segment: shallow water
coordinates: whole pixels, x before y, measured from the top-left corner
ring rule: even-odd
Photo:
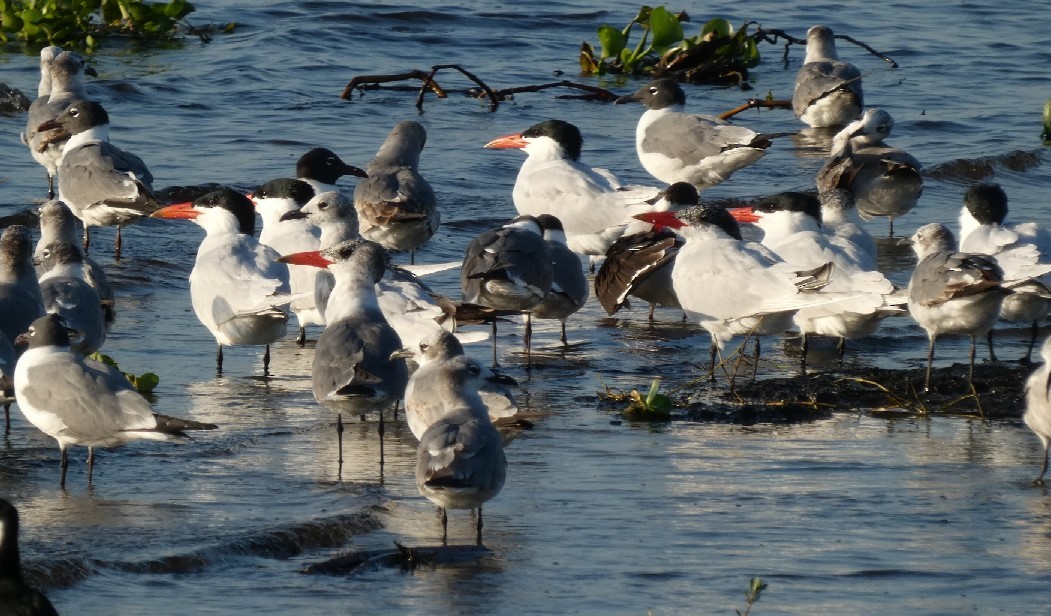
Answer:
[[[677,384],[690,380],[708,338],[667,310],[650,326],[640,305],[609,320],[594,300],[568,325],[574,347],[560,351],[554,325],[540,326],[538,365],[530,374],[517,354],[503,361],[533,408],[551,414],[509,446],[507,487],[485,509],[487,557],[455,566],[367,570],[348,577],[299,575],[299,569],[347,550],[438,543],[441,523],[413,485],[414,440],[404,424],[387,431],[387,465],[380,475],[374,423],[351,423],[345,436],[349,459],[337,483],[333,415],[315,404],[309,388],[310,351],[288,341],[275,348],[270,382],[248,378],[261,370],[261,353],[249,348],[227,351],[224,378],[214,378],[214,342],[189,308],[186,281],[202,231],[192,225],[149,221],[125,231],[125,260],[110,261],[111,231],[98,232],[92,252],[118,283],[120,319],[104,350],[129,371],[159,373],[158,410],[223,426],[182,445],[144,443],[100,453],[93,489],[87,490],[82,451],[74,451],[68,493],[58,490],[58,448],[14,411],[12,431],[0,447],[0,492],[20,506],[24,561],[62,613],[136,614],[278,612],[503,613],[733,613],[753,575],[771,584],[753,613],[1041,613],[1051,606],[1051,495],[1028,484],[1038,470],[1038,441],[1018,422],[983,422],[953,417],[889,419],[841,409],[830,418],[799,425],[637,425],[598,409],[594,393],[604,386],[644,388],[657,373]],[[553,116],[573,121],[586,135],[584,161],[612,169],[628,182],[652,183],[635,159],[632,139],[640,108],[555,99],[552,92],[520,95],[494,113],[470,98],[428,99],[417,115],[414,92],[371,92],[348,103],[337,98],[350,77],[458,62],[497,88],[546,82],[558,71],[577,80],[576,51],[601,22],[622,26],[639,8],[632,2],[453,3],[429,0],[412,4],[199,2],[191,22],[240,23],[236,33],[167,51],[106,50],[93,60],[101,75],[88,88],[111,112],[113,141],[145,158],[160,186],[220,182],[246,188],[292,172],[293,161],[310,146],[324,145],[363,166],[396,121],[417,117],[430,131],[422,166],[442,200],[443,228],[418,257],[424,262],[457,259],[470,237],[513,216],[510,192],[522,155],[482,150],[481,144]],[[713,2],[689,10],[697,21],[724,15],[737,25],[751,18],[799,35],[819,21],[889,54],[903,66],[897,70],[845,43],[839,53],[862,67],[868,104],[887,108],[897,120],[892,143],[908,149],[930,168],[959,159],[989,159],[990,178],[1006,187],[1015,220],[1047,220],[1047,165],[1011,169],[1002,162],[1013,151],[1037,152],[1050,49],[1028,16],[975,3],[922,7],[891,1],[843,11],[839,4]],[[760,162],[709,193],[714,197],[748,197],[810,187],[822,159],[798,141],[784,141]],[[768,91],[786,98],[803,53],[794,47],[786,69],[778,47],[763,45],[764,61],[753,73],[754,91],[694,87],[688,91],[690,109],[717,113]],[[848,366],[923,366],[926,335],[908,319],[894,319],[875,336],[848,347]],[[16,140],[23,118],[1,118],[6,181],[0,185],[0,215],[22,210],[42,197],[44,175]],[[980,175],[975,164],[930,176],[919,208],[895,225],[900,236],[933,219],[954,224],[963,191]],[[4,82],[32,93],[38,78],[35,55],[0,55]],[[744,113],[738,120],[769,133],[800,128],[787,111]],[[895,282],[906,282],[914,260],[884,240],[882,267]],[[765,375],[792,374],[791,344],[770,342]],[[474,522],[465,511],[450,514],[450,541],[471,542]],[[939,342],[938,366],[965,360],[964,341]],[[1003,333],[1006,358],[1021,354],[1025,331]],[[438,82],[450,90],[472,85],[456,74],[441,72]],[[436,289],[457,295],[454,272],[434,278]],[[504,327],[502,350],[520,345],[519,328]],[[600,82],[625,94],[639,83]],[[885,222],[873,221],[868,229],[885,234]]]

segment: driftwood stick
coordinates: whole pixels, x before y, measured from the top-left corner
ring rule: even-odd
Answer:
[[[833,37],[848,41],[863,48],[872,54],[889,63],[892,68],[899,68],[898,63],[889,57],[866,44],[847,35],[838,34]]]
[[[559,87],[564,87],[582,90],[591,93],[592,96],[585,97],[591,100],[598,100],[604,102],[611,102],[617,99],[618,95],[610,91],[600,87],[577,83],[566,80],[542,84],[502,89],[497,91],[496,95],[502,97],[516,93],[529,92],[536,92],[547,89]]]
[[[458,71],[482,88],[489,99],[489,108],[490,112],[495,112],[499,105],[499,99],[490,87],[484,82],[472,73],[458,65],[454,64],[433,65],[430,75],[431,78],[438,70],[447,69],[453,69]],[[424,91],[421,87],[420,93],[417,99],[417,108],[422,110],[422,100]]]
[[[792,100],[786,100],[749,99],[743,104],[729,111],[723,113],[718,116],[721,119],[726,120],[736,115],[749,109],[756,108],[781,109],[792,109]]]
[[[399,74],[379,75],[367,75],[354,77],[348,83],[342,93],[340,98],[346,100],[351,100],[353,90],[358,87],[364,84],[375,84],[414,79],[421,79],[424,83],[424,87],[429,88],[442,98],[447,96],[444,91],[433,79],[433,71],[431,75],[417,69],[408,72]]]

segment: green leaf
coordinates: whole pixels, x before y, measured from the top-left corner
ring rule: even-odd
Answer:
[[[156,388],[160,380],[157,374],[147,372],[137,377],[133,383],[137,390],[143,393],[150,393]]]
[[[742,59],[745,64],[746,68],[754,68],[760,63],[761,57],[758,47],[755,40],[749,37],[746,42],[744,51],[742,55]]]
[[[715,18],[705,24],[702,29],[702,37],[711,34],[716,37],[729,36],[733,35],[733,27],[727,19],[719,18]]]
[[[680,43],[683,38],[683,29],[677,17],[662,6],[652,9],[649,20],[649,27],[652,34],[652,46],[658,53]]]
[[[627,40],[623,33],[619,30],[609,25],[603,25],[598,30],[598,36],[602,49],[601,58],[614,58],[618,57],[626,46]]]
[[[107,355],[103,354],[99,352],[96,352],[88,356],[89,358],[114,368],[120,368],[116,362],[113,358]]]

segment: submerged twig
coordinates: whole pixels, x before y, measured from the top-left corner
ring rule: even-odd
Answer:
[[[792,109],[792,100],[786,100],[748,99],[745,103],[733,109],[723,113],[718,116],[721,120],[726,120],[749,109],[756,108],[779,109]]]
[[[837,34],[833,37],[845,40],[861,47],[868,51],[872,54],[889,63],[892,68],[899,68],[898,63],[894,60],[886,55],[874,49],[868,45],[847,35]]]
[[[366,75],[354,77],[349,81],[341,95],[340,98],[346,100],[351,100],[353,90],[367,84],[373,84],[386,83],[411,79],[420,79],[424,81],[424,86],[430,88],[441,98],[448,96],[435,81],[426,72],[415,69],[404,73],[380,75]]]
[[[492,112],[496,110],[499,104],[499,100],[488,85],[473,74],[460,66],[455,64],[445,64],[443,65],[437,65],[433,66],[428,77],[429,80],[433,79],[436,72],[443,69],[455,69],[474,82],[485,91],[490,101],[490,111]],[[425,88],[422,86],[417,99],[416,107],[421,110]]]

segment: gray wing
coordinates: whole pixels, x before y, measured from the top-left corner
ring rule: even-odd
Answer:
[[[418,448],[416,476],[418,486],[432,488],[473,489],[493,496],[502,488],[506,474],[506,460],[498,432],[488,420],[475,418],[465,419],[460,411],[441,419],[430,426],[421,438]]]
[[[0,331],[9,341],[13,341],[19,335],[26,332],[33,321],[37,318],[44,315],[44,307],[38,296],[21,286],[9,283],[1,283],[0,288]]]
[[[863,96],[861,84],[862,73],[853,65],[845,62],[835,61],[808,62],[801,68],[797,75],[796,85],[792,100],[793,110],[797,116],[802,114],[808,106],[832,92],[841,89],[851,92],[857,97],[859,107],[863,107]]]
[[[106,142],[85,144],[66,153],[59,171],[59,188],[64,200],[73,202],[81,209],[98,204],[127,209],[131,218],[147,215],[159,208],[160,204],[152,193],[152,175],[141,159]]]
[[[56,353],[48,357],[46,361],[28,368],[25,381],[18,384],[18,391],[28,406],[49,411],[57,415],[65,426],[68,433],[86,440],[102,439],[121,431],[150,430],[157,424],[151,407],[120,372],[106,365],[65,353]]]
[[[337,402],[342,399],[380,399],[389,401],[402,396],[408,380],[407,368],[403,359],[390,360],[390,354],[401,348],[401,342],[394,330],[384,322],[363,324],[356,324],[345,320],[328,325],[320,337],[316,345],[312,371],[313,386],[316,399],[320,402]]]
[[[357,185],[354,195],[354,205],[364,226],[387,226],[402,223],[416,223],[436,214],[436,199],[430,184],[421,176],[409,167],[399,167],[392,169],[386,169],[374,175],[371,171],[369,177],[363,180]]]
[[[550,288],[550,294],[558,294],[578,308],[582,307],[589,297],[589,284],[583,270],[583,265],[579,256],[564,246],[559,244],[549,246],[552,259],[553,278]]]
[[[72,345],[77,352],[88,355],[101,347],[105,339],[104,314],[98,293],[83,280],[70,277],[47,278],[41,282],[41,291],[46,312],[60,315],[68,328],[76,330],[82,335],[81,341]]]
[[[542,297],[550,290],[553,274],[551,268],[537,265],[551,261],[550,252],[545,241],[535,233],[511,228],[483,233],[468,245],[461,271],[461,287],[467,302],[479,303],[482,287],[492,281],[511,284],[521,288],[529,288]]]
[[[908,293],[911,301],[926,306],[938,306],[956,298],[970,296],[995,290],[1000,290],[1003,279],[1003,272],[994,259],[982,255],[966,253],[935,253],[922,260],[917,266],[910,281]]]
[[[695,165],[705,158],[715,155],[732,148],[750,146],[761,136],[748,128],[732,125],[713,117],[671,113],[656,119],[648,128],[641,146],[644,152],[659,152],[671,158],[682,161],[685,166]]]

